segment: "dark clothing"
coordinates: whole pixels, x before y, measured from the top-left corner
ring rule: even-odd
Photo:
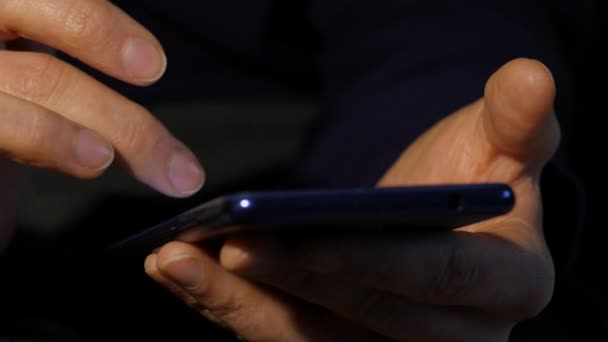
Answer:
[[[319,118],[288,181],[290,186],[324,186],[331,187],[373,185],[406,147],[420,134],[444,116],[482,96],[485,81],[501,65],[516,57],[538,58],[552,70],[558,87],[556,109],[564,134],[564,146],[569,146],[573,98],[571,70],[562,35],[562,12],[567,2],[543,1],[406,1],[388,0],[376,1],[338,0],[281,1],[263,0],[256,1],[234,0],[217,2],[177,0],[172,1],[124,0],[116,3],[157,34],[168,52],[169,68],[163,80],[150,89],[118,88],[142,103],[196,98],[214,100],[271,99],[307,96],[318,97],[321,107]],[[574,226],[553,227],[547,232],[559,265],[568,262]],[[569,179],[566,156],[558,156],[560,166],[550,165],[552,174],[567,174],[556,178]],[[577,208],[576,202],[581,196],[574,196],[567,208]],[[577,212],[568,218],[568,222],[578,222]],[[577,193],[576,185],[572,185],[572,192]]]
[[[400,1],[312,0],[308,1],[236,0],[212,1],[119,0],[114,2],[156,34],[167,51],[169,67],[164,78],[151,88],[135,88],[90,71],[94,75],[134,100],[145,105],[192,100],[227,101],[257,100],[268,101],[306,97],[319,102],[321,110],[299,156],[282,175],[280,186],[317,187],[335,187],[373,185],[387,168],[416,137],[444,116],[482,96],[486,79],[501,65],[517,56],[541,59],[553,72],[558,86],[557,111],[567,140],[572,105],[569,62],[565,57],[559,34],[559,9],[553,1]],[[85,337],[104,339],[120,331],[143,338],[175,335],[176,341],[188,336],[209,337],[198,319],[168,294],[148,282],[130,279],[128,269],[124,284],[107,284],[108,299],[93,299],[91,304],[115,307],[116,313],[104,324],[97,321],[105,317],[87,318],[73,314],[75,310],[96,310],[76,302],[62,318],[76,322]],[[560,280],[572,262],[581,220],[579,206],[580,190],[567,169],[566,155],[560,155],[547,169],[543,182],[547,211],[547,239],[558,266]],[[78,223],[106,229],[111,220],[99,214]],[[166,202],[145,204],[141,212],[155,212],[151,208],[171,212]],[[101,204],[100,213],[130,201]],[[119,266],[142,270],[142,259]],[[276,185],[276,177],[267,182],[259,180],[257,186]],[[128,319],[133,316],[149,323],[135,324]],[[73,278],[73,269],[68,267],[62,274]],[[565,189],[573,196],[563,196],[560,189]],[[90,295],[99,295],[100,289],[92,289]],[[158,301],[151,304],[151,292]],[[127,309],[118,306],[127,300]],[[142,292],[132,294],[138,285]],[[97,331],[106,325],[108,331]]]

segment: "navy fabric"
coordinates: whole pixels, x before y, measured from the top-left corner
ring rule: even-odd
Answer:
[[[106,79],[113,87],[144,104],[183,99],[266,99],[308,96],[320,99],[320,116],[294,173],[293,185],[312,186],[372,185],[406,146],[418,135],[445,115],[482,96],[484,84],[493,71],[510,59],[520,57],[539,58],[551,68],[559,85],[558,112],[563,126],[568,127],[570,83],[568,65],[564,59],[556,21],[557,7],[549,1],[424,1],[300,1],[257,1],[253,3],[245,0],[215,1],[114,1],[157,34],[167,51],[169,66],[166,76],[155,86],[143,89],[128,86]]]
[[[432,124],[458,108],[482,96],[485,82],[492,72],[513,57],[539,58],[553,70],[558,87],[556,110],[568,141],[572,110],[570,68],[559,33],[560,14],[557,2],[514,0],[509,1],[367,0],[224,0],[220,1],[188,0],[118,0],[113,1],[158,36],[167,51],[169,67],[164,78],[153,86],[146,88],[132,87],[80,66],[120,92],[145,105],[192,99],[217,101],[266,100],[308,97],[319,101],[321,110],[298,159],[288,174],[288,182],[282,186],[331,187],[373,185],[407,145]],[[111,334],[116,327],[140,337],[211,336],[197,315],[184,309],[182,304],[159,288],[150,293],[149,279],[133,279],[133,269],[141,269],[141,260],[135,260],[121,276],[108,277],[106,293],[116,298],[97,301],[104,308],[126,300],[130,302],[106,321],[110,328],[105,332],[96,331],[99,323],[73,309],[66,316],[91,334]],[[575,254],[583,209],[579,186],[569,173],[567,156],[561,154],[548,168],[542,184],[547,211],[546,236],[557,264],[560,279],[567,271]],[[79,229],[87,236],[111,227],[120,211],[103,209],[105,204],[123,208],[126,222],[142,219],[133,215],[133,198],[126,198],[122,202],[112,199],[104,202],[97,214],[90,219],[102,229]],[[166,201],[154,207],[145,201],[146,216],[168,209]],[[55,285],[58,290],[74,295],[78,289],[64,290],[65,281]],[[64,280],[74,276],[68,262],[64,274]],[[145,317],[141,326],[134,323],[129,317]],[[75,226],[91,228],[90,224],[76,222]],[[70,303],[69,308],[87,304]],[[53,302],[49,295],[43,300]]]
[[[295,0],[289,1],[257,0],[197,1],[119,0],[114,2],[157,35],[167,50],[169,67],[165,76],[158,84],[148,88],[135,88],[95,73],[101,80],[142,104],[188,99],[237,101],[244,99],[271,99],[307,96],[319,100],[321,112],[298,159],[289,174],[287,187],[333,187],[373,185],[403,150],[421,133],[444,116],[482,96],[486,79],[504,63],[516,57],[536,58],[547,64],[554,74],[558,88],[556,111],[562,126],[565,146],[556,159],[562,166],[549,165],[550,174],[567,174],[549,179],[560,179],[559,184],[543,183],[547,194],[568,187],[573,194],[581,193],[576,183],[562,181],[568,178],[567,156],[562,154],[568,148],[574,101],[568,47],[561,37],[566,3],[547,1],[431,1]],[[552,228],[546,233],[559,264],[568,263],[579,226]],[[582,197],[576,194],[566,201],[546,204],[551,208],[563,208],[555,213],[569,212],[571,217],[554,222],[580,222],[580,211],[576,201]]]

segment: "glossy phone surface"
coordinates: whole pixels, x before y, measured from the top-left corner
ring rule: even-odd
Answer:
[[[504,184],[464,184],[460,185],[436,185],[371,188],[271,191],[267,192],[248,192],[226,195],[207,202],[129,237],[111,246],[110,250],[146,249],[151,250],[171,240],[196,242],[237,232],[272,231],[278,233],[302,233],[306,234],[380,232],[389,230],[399,232],[441,231],[457,228],[507,213],[514,207],[515,197],[510,187]]]

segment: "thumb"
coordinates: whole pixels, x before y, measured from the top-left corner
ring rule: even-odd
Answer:
[[[492,75],[486,84],[484,100],[481,118],[484,132],[489,142],[497,152],[517,159],[523,163],[536,163],[542,165],[553,156],[558,147],[560,139],[560,130],[558,122],[553,112],[553,105],[556,91],[553,78],[549,70],[541,62],[534,60],[521,58],[508,62]]]

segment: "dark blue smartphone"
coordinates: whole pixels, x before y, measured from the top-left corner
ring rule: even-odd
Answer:
[[[515,204],[515,195],[507,184],[459,184],[455,185],[433,185],[369,188],[276,191],[262,192],[248,192],[226,195],[207,202],[116,243],[108,249],[113,252],[150,251],[171,240],[201,242],[216,237],[238,232],[300,233],[316,235],[324,233],[355,233],[380,232],[389,230],[399,232],[425,232],[449,230],[508,213]]]

